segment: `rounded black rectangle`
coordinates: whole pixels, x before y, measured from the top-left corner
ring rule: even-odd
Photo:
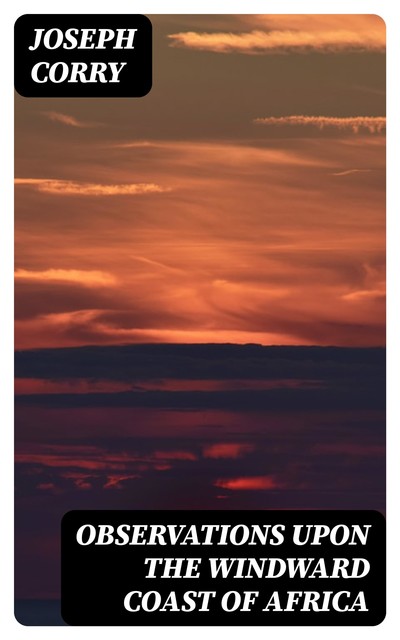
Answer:
[[[152,89],[152,24],[145,15],[126,15],[73,14],[69,15],[27,14],[19,17],[15,24],[14,56],[15,60],[15,90],[24,97],[62,98],[143,97]]]
[[[73,511],[66,514],[62,521],[62,616],[69,625],[289,625],[339,625],[362,626],[379,624],[385,618],[385,519],[377,511]]]

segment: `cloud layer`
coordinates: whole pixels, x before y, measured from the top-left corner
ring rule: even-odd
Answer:
[[[16,334],[18,347],[145,342],[226,342],[276,344],[375,345],[384,344],[384,170],[385,148],[383,135],[342,135],[361,122],[330,122],[317,123],[331,133],[329,139],[320,137],[264,139],[257,143],[156,140],[149,146],[129,146],[129,140],[90,151],[89,159],[74,167],[74,175],[87,175],[87,181],[30,179],[17,180],[17,216],[16,246],[20,256],[18,267],[26,271],[17,281],[16,298],[17,317]],[[82,289],[81,283],[94,271],[109,274],[108,285]],[[285,130],[278,126],[248,127],[268,136],[270,130]],[[313,125],[287,128],[293,132],[321,131]],[[49,195],[57,199],[57,209],[49,207]],[[136,167],[137,183],[131,185],[132,167]],[[36,226],[32,241],[32,219]],[[368,126],[379,126],[374,119]]]

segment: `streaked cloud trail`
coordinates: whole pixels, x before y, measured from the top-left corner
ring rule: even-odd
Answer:
[[[14,276],[16,280],[42,282],[62,282],[80,284],[87,286],[107,286],[112,285],[116,282],[116,278],[109,273],[97,270],[58,269],[51,268],[46,270],[38,271],[33,271],[21,268],[16,270]]]
[[[171,46],[226,54],[233,53],[238,53],[250,55],[264,54],[307,53],[314,51],[322,53],[365,51],[383,52],[385,47],[385,36],[379,30],[361,31],[350,29],[338,29],[302,30],[285,29],[267,31],[259,30],[237,33],[222,32],[212,33],[188,31],[168,35]]]
[[[330,175],[339,176],[344,176],[361,173],[369,173],[373,170],[369,169],[348,169],[350,170],[345,170],[338,172],[334,172]]]
[[[382,133],[386,126],[386,118],[379,116],[375,117],[369,116],[338,117],[320,116],[290,115],[290,116],[257,118],[252,121],[258,125],[287,126],[313,126],[320,130],[327,128],[332,128],[344,131],[351,131],[356,134],[362,130],[367,130],[371,133]]]
[[[100,196],[131,195],[137,195],[151,193],[158,193],[167,192],[172,189],[152,183],[109,184],[102,184],[78,182],[67,180],[41,179],[29,178],[15,178],[15,185],[30,186],[38,191],[58,195]]]

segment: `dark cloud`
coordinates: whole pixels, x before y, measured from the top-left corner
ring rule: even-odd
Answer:
[[[380,348],[303,347],[219,344],[137,344],[117,346],[90,346],[71,348],[39,349],[15,352],[15,374],[17,378],[63,379],[78,378],[130,381],[171,378],[178,379],[212,379],[216,380],[231,379],[304,379],[335,380],[354,379],[359,387],[369,380],[384,380],[385,370],[385,350]]]
[[[116,329],[145,328],[155,328],[162,324],[166,327],[179,327],[194,324],[194,320],[175,313],[171,310],[155,308],[155,304],[150,301],[141,300],[139,304],[125,299],[118,288],[101,288],[91,289],[69,283],[23,283],[17,282],[15,288],[15,320],[21,320],[52,314],[72,313],[77,310],[95,310],[98,321]],[[83,322],[74,332],[91,337],[96,334],[95,328]]]
[[[132,420],[126,412],[120,419],[129,426],[126,435],[121,437],[111,409],[102,409],[108,425],[106,434],[100,435],[98,420],[85,434],[75,416],[69,417],[64,409],[53,409],[49,417],[43,411],[39,423],[47,420],[47,437],[38,442],[18,440],[16,474],[16,564],[17,596],[26,597],[59,597],[59,523],[65,512],[74,509],[216,509],[220,510],[241,509],[385,509],[385,433],[383,412],[321,410],[304,412],[283,411],[278,414],[243,412],[233,420],[233,413],[228,414],[228,429],[223,429],[214,424],[210,430],[192,430],[189,413],[184,414],[184,430],[176,436],[168,426],[169,411],[163,411],[162,428],[155,436],[148,432],[151,410],[143,410],[142,416]],[[211,457],[206,453],[212,449],[239,450],[241,446],[242,455],[235,457]],[[260,488],[254,478],[274,478],[275,489],[266,481]],[[63,414],[67,421],[62,429],[58,428]],[[207,411],[198,412],[204,425]],[[88,421],[87,414],[83,413],[84,424]],[[252,447],[245,447],[250,440]]]
[[[383,445],[384,436],[383,423],[368,426],[368,421],[351,424],[340,418],[329,428],[305,427],[297,416],[294,420],[297,429],[281,429],[279,435],[269,433],[268,429],[254,440],[255,449],[236,459],[202,457],[202,448],[221,441],[217,432],[213,437],[195,440],[166,436],[159,438],[94,438],[90,447],[79,442],[78,433],[70,439],[64,434],[61,444],[31,445],[25,447],[26,458],[16,466],[17,501],[16,522],[18,535],[16,540],[18,596],[23,597],[59,597],[59,524],[63,514],[72,509],[219,509],[385,509],[385,453],[366,456],[358,453],[356,443],[367,443],[371,446]],[[327,450],[339,441],[346,445],[354,443],[347,454],[334,455]],[[264,488],[257,487],[254,478],[274,478],[276,489],[266,482]],[[155,463],[162,460],[158,451],[162,451],[170,466],[156,468]],[[172,454],[180,449],[193,454],[184,459]],[[247,416],[242,423],[245,432],[252,420]],[[124,469],[114,470],[115,459],[124,464]],[[104,468],[94,468],[93,460],[103,461]],[[73,452],[80,466],[74,466]],[[154,464],[143,465],[146,460]],[[18,449],[24,450],[21,442]]]
[[[78,308],[94,308],[115,307],[118,302],[116,299],[115,288],[111,292],[100,289],[90,289],[68,283],[17,283],[15,287],[15,320],[30,318],[44,314],[70,312],[74,311]]]
[[[18,405],[48,407],[46,408],[127,407],[156,408],[182,410],[222,410],[243,411],[278,410],[295,411],[318,410],[357,410],[364,409],[377,410],[385,408],[384,380],[378,387],[375,380],[374,383],[361,387],[355,381],[353,386],[343,385],[334,385],[328,389],[289,389],[230,391],[155,391],[98,393],[80,393],[76,394],[66,393],[36,394],[20,395],[15,398]]]

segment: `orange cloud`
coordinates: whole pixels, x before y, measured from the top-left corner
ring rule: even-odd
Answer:
[[[260,125],[291,126],[313,126],[320,130],[327,128],[332,128],[344,131],[351,131],[354,133],[358,133],[363,130],[367,130],[371,133],[382,133],[386,126],[386,117],[367,117],[363,116],[347,117],[308,116],[300,115],[291,115],[293,116],[255,118],[253,122]],[[349,172],[342,172],[334,175],[345,175]]]
[[[170,191],[172,189],[152,183],[111,184],[101,184],[78,182],[67,180],[39,179],[30,178],[15,178],[15,185],[30,186],[40,192],[48,193],[58,195],[100,196],[131,195],[138,195],[152,193],[161,193]]]
[[[254,446],[249,444],[233,443],[217,443],[206,447],[203,450],[203,456],[207,458],[220,459],[220,458],[227,459],[235,459],[240,457],[254,450]]]
[[[277,489],[281,487],[281,484],[276,481],[273,476],[254,476],[252,477],[241,477],[229,479],[219,479],[214,482],[214,486],[231,490],[266,490]]]
[[[297,24],[298,29],[282,24],[282,18],[271,31],[257,29],[246,32],[183,32],[172,34],[168,36],[172,47],[178,47],[222,53],[240,53],[249,55],[273,53],[280,54],[291,52],[304,53],[315,51],[322,53],[328,53],[360,51],[368,51],[383,52],[385,48],[385,30],[379,22],[375,28],[367,28],[361,29],[344,18],[341,25],[330,25],[328,16],[324,26],[304,20]]]
[[[384,268],[378,269],[365,264],[363,265],[364,277],[364,286],[355,290],[350,291],[342,295],[340,299],[356,304],[380,303],[384,303],[386,298],[386,288]]]
[[[350,293],[343,295],[342,298],[344,300],[357,302],[362,301],[368,301],[368,299],[372,300],[380,300],[384,301],[386,298],[385,289],[373,289],[371,290],[364,290],[354,291]]]
[[[84,309],[72,312],[48,314],[21,320],[15,321],[16,341],[16,348],[20,349],[29,348],[34,344],[36,348],[40,347],[63,346],[78,346],[82,344],[120,344],[126,342],[135,343],[148,342],[187,343],[222,343],[227,342],[241,344],[252,342],[257,342],[261,344],[313,344],[312,338],[305,339],[295,336],[288,336],[285,332],[259,331],[248,329],[230,330],[225,328],[209,330],[202,329],[200,324],[199,329],[147,329],[125,328],[104,322],[101,318],[103,311],[96,309]],[[81,341],[84,333],[84,342]]]
[[[96,270],[57,269],[53,268],[41,271],[32,271],[24,269],[17,269],[14,275],[16,280],[46,282],[65,282],[83,285],[84,286],[110,286],[116,283],[116,278],[109,273]]]

